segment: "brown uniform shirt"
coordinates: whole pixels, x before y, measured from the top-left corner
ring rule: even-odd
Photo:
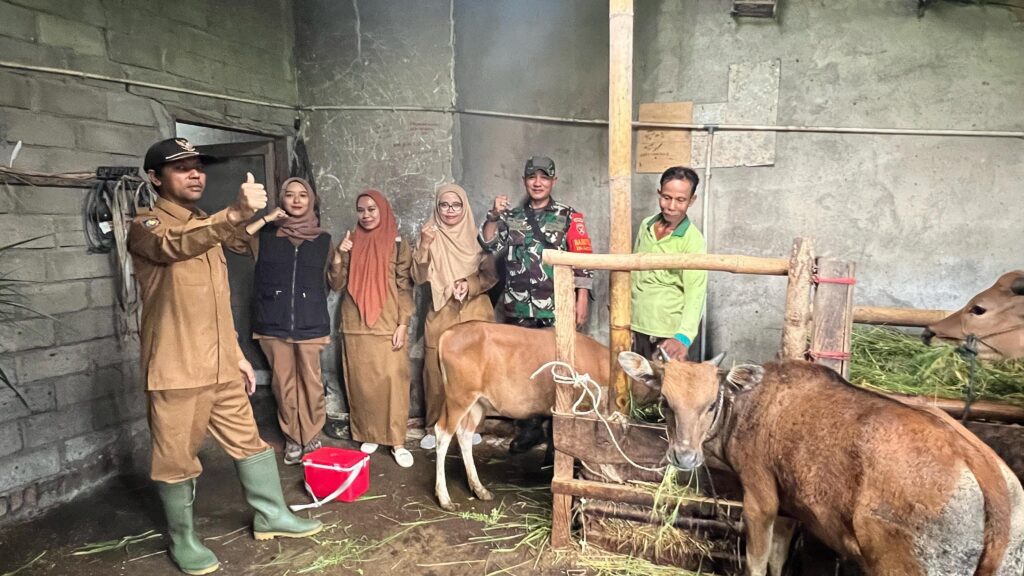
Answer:
[[[331,288],[342,293],[340,330],[343,334],[391,336],[399,325],[410,325],[414,307],[412,294],[413,286],[410,270],[412,264],[411,253],[407,243],[400,238],[396,238],[395,248],[389,262],[387,274],[387,296],[380,316],[372,328],[364,324],[354,300],[347,290],[347,281],[351,257],[350,252],[342,253],[341,264],[336,266],[332,261],[329,266],[328,278]]]
[[[152,210],[138,214],[129,229],[129,248],[143,303],[141,330],[141,360],[148,391],[195,388],[241,380],[238,364],[242,357],[233,323],[225,255],[220,244],[238,242],[238,237],[244,234],[244,224],[234,225],[229,222],[225,210],[209,216],[199,211],[193,211],[160,197]]]
[[[451,296],[440,310],[434,310],[429,297],[427,300],[429,309],[425,320],[425,347],[436,348],[441,334],[449,328],[457,324],[474,320],[495,321],[495,313],[486,292],[498,282],[495,258],[486,254],[481,261],[477,272],[471,274],[465,278],[468,284],[468,292],[464,301],[460,302]],[[417,284],[429,283],[429,252],[418,247],[413,253],[412,276]]]

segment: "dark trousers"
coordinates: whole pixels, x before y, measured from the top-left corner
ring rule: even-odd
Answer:
[[[513,444],[524,441],[530,436],[538,434],[537,429],[542,429],[546,417],[542,415],[538,415],[522,420],[515,421],[518,430],[516,438],[513,440]],[[502,321],[506,324],[514,325],[527,328],[536,329],[550,328],[554,326],[554,318],[529,318],[505,317]]]

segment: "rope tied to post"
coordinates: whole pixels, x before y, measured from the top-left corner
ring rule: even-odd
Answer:
[[[545,370],[550,369],[553,380],[559,385],[570,385],[574,388],[580,388],[580,393],[571,408],[571,415],[576,416],[594,415],[605,427],[614,446],[621,456],[632,466],[641,470],[659,473],[665,470],[666,466],[655,468],[647,467],[635,462],[624,452],[615,436],[608,419],[598,410],[603,394],[602,387],[591,378],[587,373],[579,374],[570,364],[560,361],[551,361],[538,368],[531,376],[531,380]],[[619,413],[610,417],[620,423],[627,423],[625,416]],[[584,402],[589,399],[590,407],[586,409],[581,407]],[[562,368],[565,372],[559,373]]]

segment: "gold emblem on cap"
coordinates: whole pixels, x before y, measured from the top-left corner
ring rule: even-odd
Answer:
[[[195,152],[196,150],[194,146],[186,139],[175,139],[175,143],[184,151],[191,152]]]

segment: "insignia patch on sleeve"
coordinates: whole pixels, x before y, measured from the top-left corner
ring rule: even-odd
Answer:
[[[578,212],[571,213],[569,229],[567,231],[567,242],[569,250],[576,253],[592,253],[592,247],[591,242],[586,228],[582,214]]]
[[[154,228],[160,224],[160,221],[156,218],[147,218],[142,221],[142,225],[145,229],[150,230]]]

